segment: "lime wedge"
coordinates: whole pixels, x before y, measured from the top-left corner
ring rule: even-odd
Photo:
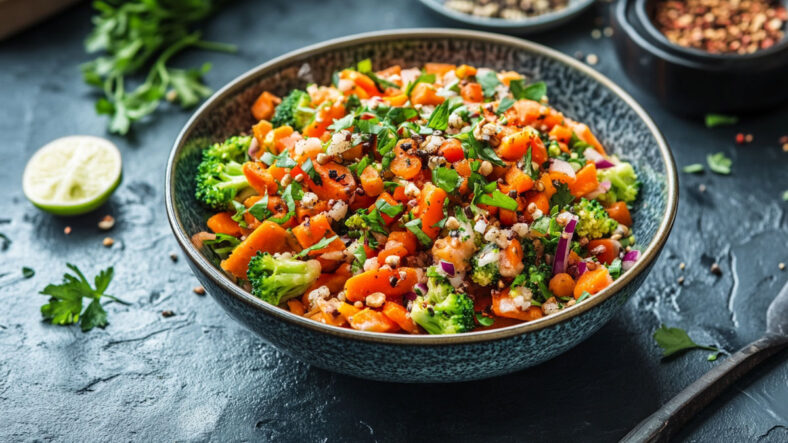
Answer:
[[[85,213],[97,208],[105,202],[120,183],[122,166],[120,152],[114,144],[102,138],[91,136],[78,135],[65,137],[54,140],[38,150],[28,162],[23,175],[23,192],[34,205],[48,212],[58,215],[76,215]]]

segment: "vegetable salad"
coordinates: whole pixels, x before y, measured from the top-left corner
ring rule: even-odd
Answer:
[[[221,268],[264,301],[325,324],[366,331],[415,334],[451,334],[536,320],[580,303],[607,287],[638,259],[629,206],[637,197],[639,182],[632,165],[607,154],[587,125],[570,119],[549,106],[544,82],[530,83],[519,73],[437,63],[406,69],[396,65],[375,72],[369,59],[334,74],[331,85],[292,90],[282,98],[264,91],[250,108],[256,122],[248,135],[239,135],[205,149],[196,180],[195,198],[216,212],[206,223],[209,231],[195,235],[195,244],[209,246],[222,258]]]

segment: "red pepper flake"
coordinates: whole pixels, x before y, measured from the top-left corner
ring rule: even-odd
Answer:
[[[739,144],[743,144],[745,140],[745,135],[742,133],[737,133],[735,137],[736,143]]]

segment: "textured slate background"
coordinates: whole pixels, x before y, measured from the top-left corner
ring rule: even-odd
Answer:
[[[163,210],[163,173],[170,146],[189,114],[163,111],[128,138],[111,137],[124,153],[124,182],[107,205],[91,215],[63,220],[38,211],[25,200],[19,186],[24,163],[38,147],[57,137],[72,134],[105,135],[105,120],[93,113],[91,91],[82,83],[77,66],[87,59],[81,44],[89,29],[90,5],[84,4],[0,45],[0,129],[3,166],[0,170],[0,230],[13,241],[0,257],[0,440],[248,440],[355,441],[454,440],[520,441],[524,439],[609,441],[623,436],[632,426],[714,365],[701,350],[662,363],[650,335],[661,322],[686,328],[697,341],[733,351],[758,337],[764,327],[766,307],[788,277],[776,264],[788,260],[788,232],[782,191],[788,188],[788,154],[781,152],[776,139],[788,131],[788,107],[745,118],[737,127],[705,129],[700,122],[668,115],[624,78],[609,39],[592,40],[593,18],[605,15],[601,6],[560,30],[532,38],[569,54],[594,52],[601,58],[597,68],[631,92],[650,112],[672,145],[679,166],[704,161],[706,154],[723,150],[735,160],[731,177],[681,174],[681,200],[676,226],[663,256],[640,292],[609,325],[577,348],[543,365],[505,377],[456,385],[402,385],[367,382],[318,370],[284,356],[229,319],[209,298],[191,293],[197,282],[182,259],[174,264],[168,255],[176,249]],[[216,88],[248,69],[276,55],[329,38],[357,32],[404,27],[453,25],[429,13],[414,0],[390,2],[344,1],[240,1],[223,9],[207,27],[207,38],[239,44],[240,54],[191,53],[179,60],[185,63],[214,62],[208,83]],[[681,437],[697,441],[788,440],[788,353],[782,353],[729,390],[687,428]],[[110,326],[84,334],[75,327],[55,327],[41,322],[38,308],[46,299],[36,293],[48,283],[59,280],[69,261],[91,274],[110,264],[117,270],[110,292],[134,303],[130,306],[108,305]],[[115,246],[105,249],[96,223],[106,213],[116,216]],[[735,146],[732,137],[740,129],[756,135],[751,145]],[[35,268],[36,276],[28,281],[20,276],[23,264]],[[720,277],[707,271],[715,259],[723,269]],[[162,310],[172,310],[178,315],[163,319]],[[687,281],[682,288],[675,283],[682,274]],[[62,232],[67,224],[74,229],[69,237]]]

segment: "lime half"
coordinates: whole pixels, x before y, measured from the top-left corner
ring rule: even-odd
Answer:
[[[23,192],[34,205],[48,212],[58,215],[76,215],[85,213],[95,209],[105,202],[120,183],[122,164],[120,152],[114,144],[105,139],[92,136],[79,135],[65,137],[54,140],[38,150],[28,162],[23,175]]]

